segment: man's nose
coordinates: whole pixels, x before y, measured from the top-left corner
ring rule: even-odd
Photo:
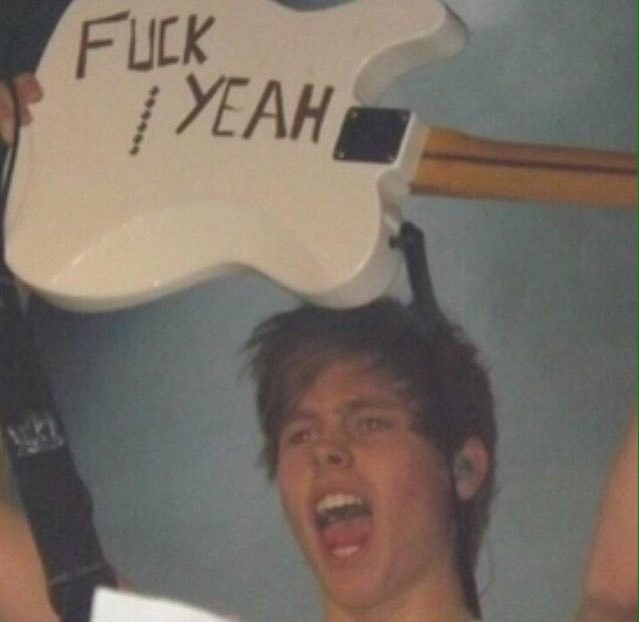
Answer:
[[[351,449],[346,438],[329,437],[320,439],[315,446],[313,457],[315,466],[319,468],[337,468],[350,466],[352,463],[352,458]]]

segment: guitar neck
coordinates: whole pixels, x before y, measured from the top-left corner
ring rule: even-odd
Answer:
[[[560,203],[576,203],[637,208],[637,155],[616,152],[503,142],[477,138],[446,129],[434,127],[430,129],[424,145],[419,166],[411,185],[411,193],[487,199],[500,199]]]

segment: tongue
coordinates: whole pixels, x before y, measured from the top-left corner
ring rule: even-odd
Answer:
[[[361,516],[335,521],[321,531],[321,539],[324,545],[327,549],[332,550],[353,546],[360,546],[364,544],[370,536],[372,526],[372,522],[370,516]]]

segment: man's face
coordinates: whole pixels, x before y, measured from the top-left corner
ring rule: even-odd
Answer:
[[[394,380],[387,374],[373,368],[366,358],[354,357],[330,364],[319,376],[286,419],[280,436],[277,481],[286,516],[302,549],[318,577],[325,595],[332,604],[348,609],[376,607],[420,589],[423,584],[436,586],[444,580],[443,575],[453,572],[453,528],[450,512],[450,476],[444,457],[433,443],[413,430],[413,417]]]

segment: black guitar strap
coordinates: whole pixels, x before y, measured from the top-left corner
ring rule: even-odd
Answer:
[[[413,303],[419,313],[422,328],[428,339],[434,338],[438,325],[444,318],[436,299],[430,275],[427,258],[425,239],[423,232],[415,225],[408,221],[403,221],[398,235],[392,242],[393,246],[399,247],[405,258],[408,277],[412,293]]]
[[[418,315],[425,338],[430,341],[436,340],[440,323],[447,321],[437,302],[432,283],[428,266],[425,238],[423,232],[413,223],[405,221],[401,226],[399,234],[393,241],[393,245],[401,249],[405,257],[409,282],[411,287],[413,303]],[[462,583],[462,587],[469,607],[474,617],[481,619],[481,612],[477,585],[469,555],[470,546],[468,540],[469,529],[466,524],[468,520],[464,505],[454,493],[452,499],[454,516],[457,533],[457,564]],[[455,491],[454,470],[453,464],[454,455],[448,456],[451,476],[451,489]]]
[[[92,596],[96,585],[115,585],[115,574],[104,558],[92,521],[92,506],[89,494],[77,472],[49,386],[38,356],[31,330],[21,306],[14,278],[4,262],[4,234],[0,225],[0,425],[8,451],[11,467],[48,581],[51,603],[63,622],[85,622],[89,620]],[[17,135],[5,184],[0,196],[0,224],[6,203],[17,145]]]

